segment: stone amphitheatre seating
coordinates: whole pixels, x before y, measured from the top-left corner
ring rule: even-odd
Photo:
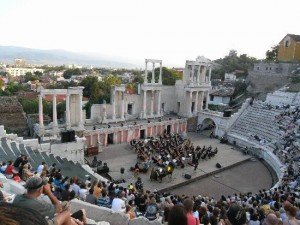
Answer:
[[[248,107],[242,114],[234,123],[228,132],[228,136],[239,136],[245,138],[249,140],[255,141],[254,136],[257,135],[261,139],[263,139],[270,143],[273,143],[280,138],[281,134],[277,124],[275,122],[275,116],[279,114],[281,110],[273,109],[267,109],[260,103],[254,103],[253,105]]]
[[[34,150],[30,147],[13,141],[12,142],[3,136],[0,143],[0,161],[5,161],[12,160],[14,161],[20,154],[24,154],[28,156],[30,160],[30,164],[36,169],[38,165],[45,161],[48,166],[50,166],[55,163],[56,163],[57,168],[60,168],[65,176],[72,177],[76,175],[82,180],[86,180],[87,176],[91,176],[92,180],[96,180],[96,178],[91,174],[84,169],[82,167],[79,163],[75,163],[66,159],[67,158],[62,158],[58,156],[54,156],[53,154],[49,154],[45,152],[41,152]]]

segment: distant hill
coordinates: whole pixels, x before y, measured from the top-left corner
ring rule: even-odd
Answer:
[[[0,61],[7,63],[13,63],[14,58],[24,58],[27,63],[34,64],[50,64],[54,65],[71,64],[75,64],[88,66],[93,65],[91,66],[106,67],[117,67],[119,68],[121,67],[132,68],[137,66],[125,61],[106,57],[94,54],[82,53],[77,53],[69,51],[61,50],[45,50],[26,48],[22,47],[8,46],[0,46]]]

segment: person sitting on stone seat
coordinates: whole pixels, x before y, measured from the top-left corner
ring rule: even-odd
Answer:
[[[34,210],[17,206],[13,204],[7,203],[0,203],[0,217],[1,225],[47,225],[54,224],[50,222],[52,221],[47,221],[40,213]]]
[[[26,194],[16,196],[13,202],[16,206],[19,206],[23,208],[28,208],[34,210],[38,212],[42,215],[51,223],[48,224],[63,225],[82,225],[86,223],[86,215],[85,210],[79,210],[82,212],[78,212],[77,215],[80,214],[82,218],[82,221],[71,217],[70,208],[67,204],[63,209],[62,205],[58,200],[52,193],[49,185],[47,179],[43,179],[38,176],[33,176],[26,182],[25,186],[27,190]],[[42,194],[48,196],[51,202],[51,203],[44,201],[39,198]]]
[[[9,179],[13,177],[13,169],[14,169],[12,161],[9,161],[7,167],[5,171],[5,176]]]
[[[13,167],[14,165],[15,170],[19,170],[20,165],[23,161],[24,163],[25,157],[26,156],[22,154],[18,157],[17,158],[14,162]]]

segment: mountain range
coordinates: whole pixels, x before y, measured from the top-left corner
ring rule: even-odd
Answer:
[[[107,57],[96,54],[90,53],[79,53],[63,50],[55,50],[57,49],[50,50],[46,50],[27,48],[23,47],[9,46],[0,46],[0,62],[8,63],[12,64],[15,58],[21,58],[25,59],[27,63],[32,64],[48,64],[52,65],[75,64],[85,66],[103,67],[124,68],[134,68],[138,66],[124,60],[111,57]]]

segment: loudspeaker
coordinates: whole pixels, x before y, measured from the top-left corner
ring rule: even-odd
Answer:
[[[191,175],[189,174],[185,174],[184,177],[186,179],[191,179]]]
[[[120,169],[120,173],[123,174],[124,174],[125,170],[122,166]]]
[[[62,131],[61,134],[61,142],[64,143],[69,142],[69,132],[67,131]]]
[[[216,167],[220,169],[222,167],[221,164],[217,163],[216,162]]]
[[[69,142],[74,142],[75,140],[75,131],[73,130],[71,130],[67,133],[69,133]]]
[[[224,110],[223,115],[223,117],[231,117],[232,110]]]

